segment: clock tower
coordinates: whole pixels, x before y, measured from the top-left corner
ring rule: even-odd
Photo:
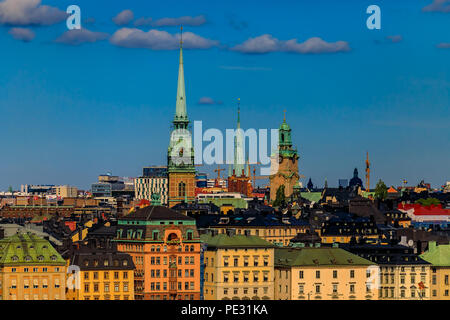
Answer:
[[[195,197],[195,176],[194,153],[192,142],[192,137],[188,127],[189,123],[186,108],[186,102],[183,61],[182,42],[180,40],[180,50],[179,67],[178,82],[176,104],[176,111],[173,122],[173,129],[171,133],[168,151],[168,203],[170,208],[183,201],[190,202],[194,201]]]
[[[278,157],[278,170],[270,175],[270,199],[271,201],[275,200],[277,191],[280,186],[284,184],[285,196],[288,197],[292,195],[294,186],[298,184],[299,177],[298,168],[298,162],[299,156],[296,148],[293,148],[291,136],[291,129],[286,122],[285,115],[283,121],[283,122],[279,128]]]

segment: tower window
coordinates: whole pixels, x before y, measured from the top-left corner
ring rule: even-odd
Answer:
[[[184,197],[186,194],[186,184],[184,182],[180,182],[178,186],[178,194],[180,197]]]

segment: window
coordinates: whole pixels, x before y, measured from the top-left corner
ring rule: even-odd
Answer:
[[[104,290],[105,292],[109,292],[109,283],[105,283],[104,286]]]
[[[338,285],[337,284],[333,284],[333,293],[337,293],[338,289]]]
[[[302,279],[304,278],[304,271],[299,271],[299,278]]]
[[[315,288],[316,295],[317,294],[321,293],[320,292],[320,285],[316,285]]]
[[[300,285],[299,286],[299,294],[303,294],[304,292],[304,285],[302,284]]]
[[[338,275],[337,272],[337,270],[333,270],[333,278],[335,278],[336,279]]]
[[[355,271],[354,270],[350,270],[350,278],[354,278],[355,276]]]
[[[234,266],[237,267],[238,265],[238,258],[234,258]]]
[[[355,285],[354,284],[350,284],[350,293],[355,293]]]
[[[186,194],[186,184],[184,182],[180,182],[178,185],[178,196],[180,197],[184,197]]]
[[[316,271],[316,278],[319,279],[320,279],[320,271]]]

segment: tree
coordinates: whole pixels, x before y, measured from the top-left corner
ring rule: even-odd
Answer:
[[[384,182],[380,179],[377,184],[375,190],[375,198],[379,200],[383,200],[386,199],[387,195],[387,191],[388,189]]]
[[[277,189],[276,194],[276,198],[273,203],[274,208],[275,207],[279,207],[285,204],[285,187],[286,186],[282,185]]]

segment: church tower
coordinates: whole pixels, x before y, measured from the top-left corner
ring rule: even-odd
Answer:
[[[272,201],[276,199],[276,192],[281,185],[284,185],[285,191],[285,196],[288,197],[293,193],[294,186],[298,184],[299,179],[298,166],[298,161],[299,157],[296,148],[293,148],[291,136],[291,129],[288,124],[287,125],[285,115],[284,116],[283,122],[279,128],[278,157],[278,171],[269,176],[270,182],[270,200]]]
[[[182,44],[182,40],[180,40],[180,45],[179,68],[177,93],[176,104],[176,110],[173,122],[173,129],[171,133],[168,151],[168,186],[169,184],[168,200],[169,208],[184,201],[191,202],[195,200],[195,176],[194,153],[191,134],[188,127],[189,123],[186,107],[186,101]]]
[[[247,166],[245,166],[244,157],[244,142],[243,131],[240,125],[240,99],[238,99],[237,122],[237,127],[236,134],[234,140],[234,160],[233,167],[230,166],[228,178],[228,192],[238,192],[248,197],[251,196],[252,191],[252,187],[250,181],[250,176],[248,160],[247,161]]]

